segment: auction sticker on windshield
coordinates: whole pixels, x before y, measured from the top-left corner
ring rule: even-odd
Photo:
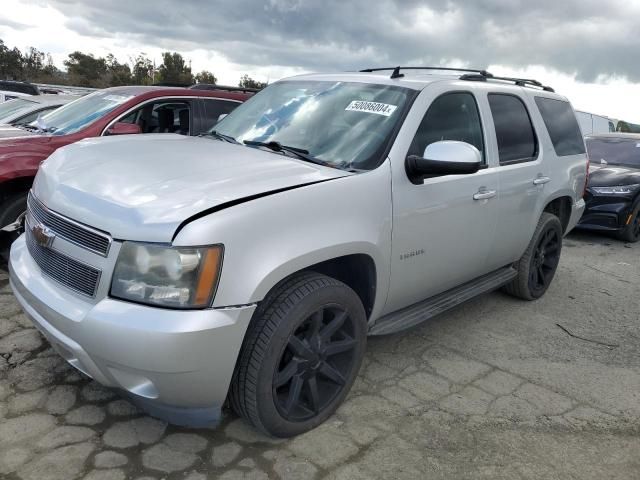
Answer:
[[[344,109],[347,111],[353,111],[371,113],[386,116],[391,116],[398,106],[382,103],[365,101],[361,100],[354,100]]]

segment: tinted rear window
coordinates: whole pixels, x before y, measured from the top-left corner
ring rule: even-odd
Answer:
[[[594,164],[601,164],[603,160],[608,164],[640,168],[640,137],[636,138],[606,137],[595,137],[586,139],[588,153],[590,161]]]
[[[500,164],[506,164],[532,160],[537,156],[537,142],[534,130],[527,110],[522,100],[513,95],[501,94],[489,94],[489,101],[495,126],[499,152],[499,158]]]
[[[569,103],[561,100],[541,97],[536,97],[535,101],[542,116],[557,155],[564,156],[581,154],[585,153],[585,148],[581,132],[575,115]]]

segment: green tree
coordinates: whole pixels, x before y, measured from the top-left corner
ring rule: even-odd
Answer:
[[[129,65],[119,63],[113,54],[109,53],[105,59],[107,70],[108,82],[109,86],[115,86],[130,85],[132,82],[132,74]]]
[[[154,66],[151,60],[147,57],[145,53],[141,53],[136,57],[131,59],[132,66],[132,83],[136,85],[149,85],[153,83]]]
[[[256,80],[253,79],[246,74],[244,74],[241,78],[239,83],[239,87],[244,88],[252,88],[261,89],[267,86],[267,82],[260,82]]]
[[[198,83],[215,84],[217,83],[217,79],[215,75],[211,72],[206,70],[203,70],[195,76],[195,81]]]
[[[0,79],[22,79],[23,75],[22,70],[22,66],[23,60],[21,52],[17,48],[9,49],[0,38]]]
[[[629,124],[626,122],[621,120],[621,121],[618,122],[617,127],[617,131],[619,132],[623,132],[628,133],[631,131],[630,128]]]
[[[162,55],[163,59],[163,63],[159,66],[157,82],[173,83],[189,85],[194,83],[194,78],[190,68],[186,63],[182,55],[176,52],[164,52]]]
[[[23,75],[26,80],[35,81],[41,77],[45,64],[45,53],[40,51],[33,47],[30,47],[27,52],[22,55],[22,67]]]
[[[91,54],[86,54],[76,51],[68,55],[69,59],[64,61],[64,65],[67,67],[69,77],[72,83],[79,86],[94,87],[103,87],[107,86],[106,76],[107,72],[107,64],[104,58],[96,58]]]

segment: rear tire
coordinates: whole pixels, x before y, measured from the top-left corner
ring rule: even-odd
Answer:
[[[356,293],[346,285],[330,277],[312,272],[297,274],[270,293],[254,315],[245,337],[236,367],[229,394],[230,403],[235,412],[261,431],[277,437],[291,437],[311,430],[326,420],[344,400],[356,378],[364,355],[367,329],[366,315],[362,303]]]
[[[23,193],[14,194],[6,197],[0,205],[0,228],[4,227],[14,222],[19,218],[21,214],[25,212],[27,208],[27,198],[28,192],[21,192]]]
[[[634,243],[640,241],[640,201],[632,213],[632,217],[627,226],[621,232],[617,234],[617,238],[623,241],[630,243]]]
[[[554,277],[559,261],[562,247],[563,229],[560,221],[554,214],[543,212],[530,243],[523,256],[515,265],[518,275],[513,281],[504,287],[505,292],[513,296],[530,301],[540,298],[546,292]]]

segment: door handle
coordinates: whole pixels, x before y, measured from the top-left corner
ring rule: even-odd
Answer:
[[[552,178],[544,176],[539,176],[533,180],[533,184],[536,185],[543,185],[550,182]]]
[[[494,190],[488,190],[482,189],[477,192],[477,193],[473,195],[473,199],[477,201],[482,200],[487,200],[492,198],[496,196],[497,192]]]

